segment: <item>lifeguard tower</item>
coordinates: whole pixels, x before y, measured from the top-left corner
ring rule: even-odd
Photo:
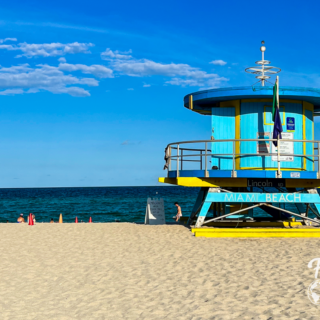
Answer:
[[[192,93],[184,97],[184,107],[194,112],[211,117],[211,132],[207,140],[174,142],[169,144],[166,149],[166,161],[167,177],[159,178],[160,182],[189,187],[202,187],[187,222],[196,236],[219,237],[320,237],[320,198],[316,188],[320,187],[319,141],[314,140],[314,117],[320,114],[320,90],[309,88],[279,86],[280,105],[279,110],[283,128],[282,139],[278,140],[278,148],[273,143],[272,134],[273,130],[272,113],[273,84],[266,86],[271,76],[281,72],[279,68],[270,66],[270,62],[264,59],[265,45],[261,44],[262,60],[256,62],[257,67],[247,68],[246,72],[255,74],[259,84],[247,87],[237,87],[213,89]]]

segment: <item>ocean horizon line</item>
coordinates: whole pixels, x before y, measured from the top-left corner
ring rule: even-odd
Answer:
[[[148,185],[140,186],[128,185],[124,185],[122,186],[71,186],[65,187],[61,186],[55,187],[0,187],[0,190],[7,189],[44,189],[48,188],[52,189],[65,188],[128,188],[132,187],[133,188],[137,188],[142,187],[140,188],[149,187],[181,187],[183,186],[171,185]]]

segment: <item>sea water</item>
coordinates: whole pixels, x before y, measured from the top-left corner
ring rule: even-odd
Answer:
[[[20,213],[23,213],[26,220],[29,213],[35,214],[37,222],[50,222],[52,217],[56,223],[58,221],[60,213],[62,213],[64,222],[74,222],[77,216],[79,221],[87,222],[91,216],[93,222],[113,222],[117,221],[124,222],[144,223],[147,199],[148,197],[155,198],[163,198],[165,206],[166,220],[170,222],[177,211],[174,203],[179,202],[184,213],[190,213],[200,188],[170,187],[160,186],[158,187],[106,187],[60,188],[40,188],[0,189],[0,222],[16,222]]]
[[[125,222],[144,223],[147,199],[148,197],[155,198],[163,198],[165,206],[166,222],[173,222],[172,218],[176,213],[175,201],[181,205],[183,216],[189,216],[195,202],[200,188],[175,187],[165,186],[157,187],[99,187],[65,188],[34,188],[0,189],[0,222],[16,222],[20,214],[23,213],[26,220],[29,213],[35,214],[37,222],[50,222],[52,217],[56,223],[61,212],[64,222],[74,222],[77,216],[79,221],[88,222],[91,216],[93,222]],[[265,212],[258,208],[254,210],[254,216],[269,216]],[[286,209],[297,213],[297,210],[293,204],[286,204]],[[278,192],[275,190],[270,190],[270,192]],[[262,192],[257,188],[256,192]],[[311,212],[309,216],[314,216]]]

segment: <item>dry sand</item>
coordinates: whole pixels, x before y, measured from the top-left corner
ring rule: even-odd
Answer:
[[[320,256],[320,239],[217,239],[195,238],[188,229],[181,226],[149,226],[121,223],[107,224],[38,224],[34,226],[7,224],[0,224],[1,243],[0,282],[0,319],[159,319],[320,319],[320,307],[312,305],[305,291],[314,279],[314,272],[306,266],[310,260]]]

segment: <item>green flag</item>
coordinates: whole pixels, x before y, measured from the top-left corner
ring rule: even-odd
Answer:
[[[275,122],[276,107],[277,108],[279,108],[279,102],[278,87],[278,83],[276,80],[276,82],[273,89],[273,99],[272,116],[272,121]]]

